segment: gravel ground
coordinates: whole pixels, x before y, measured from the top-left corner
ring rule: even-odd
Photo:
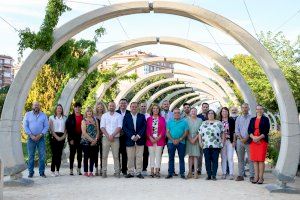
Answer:
[[[229,180],[220,180],[220,176],[217,181],[205,181],[205,173],[198,179],[192,179],[184,180],[177,177],[168,180],[163,177],[167,174],[167,165],[168,159],[165,153],[162,160],[162,176],[160,179],[148,177],[144,179],[133,178],[127,179],[123,177],[119,178],[113,177],[113,162],[110,155],[108,170],[108,178],[104,179],[100,177],[69,176],[69,171],[67,166],[63,166],[61,170],[62,177],[51,177],[49,166],[46,170],[47,179],[36,176],[33,178],[34,184],[28,187],[4,187],[4,200],[11,200],[19,199],[26,200],[34,200],[61,199],[65,200],[82,199],[86,200],[99,199],[103,199],[142,200],[151,199],[155,200],[160,199],[198,199],[204,199],[241,200],[245,199],[249,200],[254,199],[258,199],[262,200],[269,199],[275,200],[300,199],[300,195],[290,194],[272,194],[264,187],[269,183],[275,183],[275,177],[270,173],[266,173],[265,178],[265,184],[261,185],[251,184],[248,179],[242,182],[238,182]],[[300,180],[298,177],[292,186],[300,188]],[[237,172],[237,162],[235,157],[235,172]],[[176,160],[176,170],[178,173],[178,160]],[[26,170],[23,177],[27,177],[28,173]],[[220,166],[217,174],[221,174]],[[203,168],[203,173],[206,171]],[[36,168],[36,175],[38,171]]]

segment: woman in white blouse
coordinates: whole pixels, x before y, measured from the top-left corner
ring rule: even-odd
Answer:
[[[51,170],[53,176],[59,176],[59,168],[60,170],[62,152],[64,147],[66,135],[66,130],[65,123],[67,118],[63,113],[63,108],[61,104],[58,104],[55,109],[54,115],[50,116],[49,119],[50,135],[51,133],[50,144],[52,153],[52,157]]]

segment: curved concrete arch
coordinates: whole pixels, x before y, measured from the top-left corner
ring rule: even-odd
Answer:
[[[185,94],[173,101],[170,105],[170,110],[172,110],[182,101],[190,97],[199,96],[199,93],[198,92],[195,92],[191,93]]]
[[[182,93],[190,92],[190,90],[184,89],[180,90],[178,90],[168,95],[163,99],[160,101],[159,105],[161,106],[163,102],[167,100],[169,101],[174,97],[177,95],[178,95]],[[216,99],[214,98],[219,99],[217,98],[216,97],[212,95],[212,98],[214,99]]]
[[[213,100],[215,99],[207,98],[195,97],[193,98],[192,98],[186,101],[186,103],[192,104],[190,103],[194,102],[195,103],[190,106],[191,108],[194,107],[193,105],[199,102],[203,102],[205,101],[212,100],[214,104],[215,103],[217,102],[220,103],[218,100]],[[180,110],[183,110],[183,103],[180,107]],[[221,103],[220,105],[222,106]],[[195,102],[195,101],[196,101],[198,102]]]
[[[205,84],[209,87],[210,87],[214,90],[219,94],[221,95],[224,101],[228,100],[227,96],[223,90],[217,85],[213,82],[207,78],[202,76],[197,73],[196,72],[183,70],[174,69],[172,70],[168,70],[172,73],[176,74],[187,75],[199,80],[199,82],[203,82]],[[141,90],[135,95],[131,101],[137,101],[146,93],[152,88],[152,85],[149,85],[147,86]],[[165,70],[161,70],[159,71],[163,71]]]
[[[54,31],[54,43],[51,49],[47,52],[40,50],[34,50],[25,61],[11,86],[6,98],[3,108],[0,124],[0,145],[4,150],[0,152],[0,156],[4,162],[5,168],[4,172],[6,175],[18,173],[22,171],[26,168],[20,140],[20,124],[22,120],[22,113],[27,95],[31,85],[39,70],[56,50],[69,39],[76,34],[85,29],[103,21],[117,17],[131,14],[142,13],[148,13],[152,11],[159,13],[172,14],[187,17],[202,22],[219,29],[228,34],[238,41],[246,50],[251,53],[261,66],[265,72],[273,88],[279,107],[281,119],[281,127],[282,133],[281,148],[277,164],[275,170],[277,177],[280,181],[293,181],[297,170],[300,152],[300,139],[299,122],[296,104],[288,84],[282,72],[268,51],[250,34],[239,26],[222,16],[208,10],[191,5],[181,3],[169,2],[156,2],[152,3],[144,2],[130,2],[121,4],[113,5],[91,11],[72,20]],[[253,102],[249,102],[251,106]]]
[[[207,102],[209,104],[215,103],[219,102],[219,101],[211,99],[203,99],[193,104],[192,107],[195,107],[200,106],[203,102]]]
[[[183,84],[178,84],[169,86],[162,89],[153,94],[147,101],[147,104],[148,106],[152,104],[154,100],[164,93],[177,89],[184,88],[188,91],[199,90],[201,90],[201,87],[200,89],[197,81],[192,79],[191,82]],[[161,80],[158,81],[153,83],[148,86],[147,87],[146,92],[162,84],[182,80],[179,78],[170,78]],[[128,106],[129,106],[131,102],[137,102],[139,101],[141,97],[137,98],[133,98],[130,102]],[[205,94],[211,96],[210,94],[205,93],[205,91],[202,92]],[[144,87],[141,91],[145,89]]]
[[[176,70],[161,70],[153,72],[152,72],[144,76],[137,79],[134,83],[127,87],[128,88],[120,92],[114,100],[116,104],[123,98],[125,98],[130,91],[136,86],[142,83],[143,82],[148,80],[156,76],[163,75],[173,75],[175,71]],[[226,104],[223,96],[221,96],[214,90],[208,86],[204,84],[199,84],[199,88],[200,87],[202,87],[203,90],[208,92],[213,95],[221,99],[222,103],[225,104]],[[178,71],[178,73],[184,74],[192,76],[193,74],[193,72],[187,72],[189,71],[183,72]],[[197,82],[199,83],[199,81]]]
[[[273,115],[274,114],[268,111],[266,113],[269,117],[270,118],[271,126],[273,130],[278,130],[278,126],[275,116]]]
[[[201,64],[188,59],[168,57],[169,58],[163,57],[152,57],[154,58],[149,58],[138,61],[132,66],[130,66],[124,69],[122,68],[117,71],[117,77],[113,79],[108,83],[103,83],[97,90],[96,94],[96,98],[102,98],[108,88],[114,83],[123,75],[135,69],[144,65],[154,64],[160,62],[176,63],[183,64],[196,69],[203,71],[208,74],[210,78],[219,83],[219,84],[230,98],[235,104],[239,104],[236,96],[231,88],[223,78],[219,75],[209,68],[204,66]],[[221,90],[219,90],[219,92],[224,92]]]
[[[197,96],[199,97],[195,97],[190,99],[185,102],[186,103],[191,104],[196,101],[199,101],[203,99],[203,97]],[[183,104],[178,108],[181,110],[183,109]]]

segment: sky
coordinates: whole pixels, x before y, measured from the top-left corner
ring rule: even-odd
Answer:
[[[198,42],[216,51],[220,54],[230,58],[239,53],[246,53],[248,52],[231,37],[214,28],[190,19],[173,15],[148,13],[146,14],[138,14],[125,16],[109,20],[85,30],[74,37],[77,38],[92,39],[94,35],[94,30],[102,26],[106,29],[106,33],[99,41],[97,45],[98,50],[100,51],[112,45],[131,39],[148,36],[171,36],[183,38]],[[180,2],[201,7],[217,13],[231,20],[255,36],[254,28],[257,33],[271,31],[275,32],[282,31],[290,41],[295,41],[300,33],[300,0],[198,0],[172,0],[175,2]],[[26,26],[35,31],[38,31],[44,17],[47,0],[0,0],[0,16],[17,29],[24,29]],[[58,27],[72,19],[92,10],[112,4],[127,2],[130,0],[81,0],[75,1],[67,0],[67,5],[73,9],[67,12],[62,15],[59,21]],[[134,49],[150,52],[156,55],[188,58],[208,66],[212,66],[212,62],[202,56],[182,48],[166,45],[157,45],[142,46]],[[17,44],[19,39],[16,31],[0,18],[0,54],[11,55],[16,61],[18,56],[17,50],[18,48]],[[248,16],[245,3],[247,7],[253,22],[254,29]],[[24,60],[31,50],[26,50]]]

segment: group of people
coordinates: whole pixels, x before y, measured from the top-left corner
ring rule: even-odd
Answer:
[[[110,148],[113,156],[115,177],[121,177],[121,173],[127,178],[137,177],[143,179],[149,165],[151,177],[161,177],[161,164],[163,149],[167,146],[169,158],[167,180],[177,175],[175,171],[175,154],[177,149],[179,160],[179,176],[184,179],[189,178],[198,178],[202,171],[202,161],[204,156],[207,180],[217,180],[217,175],[219,154],[221,154],[222,179],[243,181],[245,176],[246,154],[248,155],[248,159],[251,182],[261,184],[265,181],[263,177],[265,167],[264,162],[266,157],[270,124],[268,118],[263,115],[264,111],[261,105],[256,106],[256,116],[252,117],[249,113],[249,105],[245,102],[241,107],[241,113],[238,117],[238,108],[231,108],[231,114],[227,107],[222,107],[219,114],[210,108],[208,103],[203,103],[200,115],[196,108],[191,108],[187,102],[183,106],[183,112],[177,107],[173,111],[169,110],[170,105],[169,101],[164,101],[161,106],[155,104],[150,107],[150,113],[147,113],[147,103],[132,102],[129,106],[131,110],[127,110],[128,103],[126,99],[120,99],[118,111],[115,102],[111,101],[107,106],[100,102],[96,103],[95,110],[88,106],[82,116],[80,103],[75,103],[73,113],[66,117],[60,104],[56,106],[54,114],[48,118],[41,110],[38,102],[33,103],[32,111],[26,113],[23,122],[24,129],[28,137],[27,147],[29,156],[28,167],[30,179],[34,174],[34,158],[36,149],[38,149],[39,163],[39,175],[45,178],[45,136],[49,129],[52,154],[51,171],[53,176],[59,176],[62,154],[65,145],[65,141],[67,137],[70,151],[69,159],[70,169],[70,175],[74,175],[74,159],[77,154],[77,174],[82,176],[81,167],[83,156],[83,175],[90,177],[97,175],[107,178],[107,162]],[[235,151],[238,157],[238,176],[234,178],[234,164],[233,159]],[[185,176],[185,156],[188,156],[188,172]]]

